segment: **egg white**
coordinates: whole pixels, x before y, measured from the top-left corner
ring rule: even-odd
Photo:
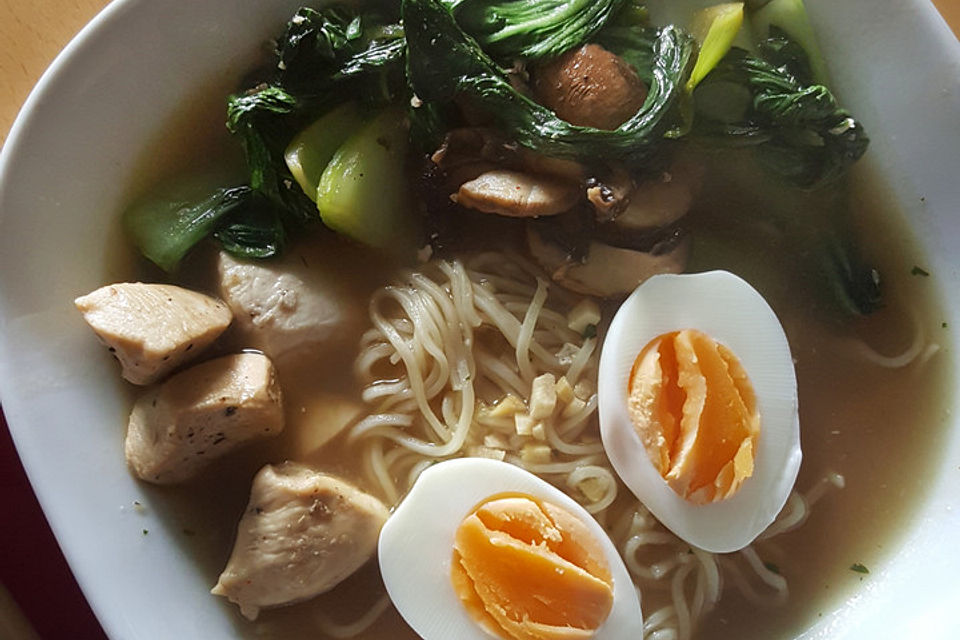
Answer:
[[[704,273],[654,276],[642,284],[620,307],[607,333],[600,358],[598,386],[599,413],[602,439],[608,458],[625,484],[662,524],[691,545],[716,553],[732,552],[749,545],[776,517],[789,497],[802,461],[796,379],[789,345],[778,318],[760,294],[742,279],[724,270]],[[684,329],[698,329],[732,350],[741,362],[755,390],[761,422],[753,475],[745,480],[738,491],[728,499],[704,505],[689,503],[669,486],[652,463],[632,423],[628,410],[628,379],[636,357],[650,341],[661,334]]]
[[[548,483],[528,472],[508,463],[482,458],[464,458],[439,463],[425,470],[381,530],[378,552],[381,573],[390,598],[405,621],[425,640],[489,640],[491,636],[472,618],[455,593],[451,579],[455,534],[463,519],[487,498],[505,493],[522,493],[555,504],[580,518],[602,545],[613,580],[614,601],[610,614],[595,636],[596,640],[624,640],[641,636],[643,623],[639,595],[622,560],[602,527],[575,501]]]

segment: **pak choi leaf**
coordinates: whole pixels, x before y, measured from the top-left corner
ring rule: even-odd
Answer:
[[[442,0],[443,4],[451,10],[461,28],[472,36],[486,52],[496,59],[509,65],[514,59],[521,58],[530,60],[555,57],[589,40],[614,15],[623,7],[625,0]]]
[[[660,30],[652,41],[648,97],[640,111],[614,131],[572,125],[514,89],[506,76],[475,39],[463,31],[441,0],[405,0],[402,9],[409,50],[408,71],[410,84],[417,96],[424,101],[444,103],[464,99],[494,117],[507,137],[526,147],[550,156],[580,159],[617,159],[640,164],[658,148],[670,124],[668,116],[682,91],[694,45],[691,36],[679,28],[670,26]]]

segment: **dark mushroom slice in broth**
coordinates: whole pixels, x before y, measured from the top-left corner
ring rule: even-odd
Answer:
[[[605,298],[615,298],[628,294],[643,282],[654,275],[665,273],[682,273],[686,267],[690,246],[689,236],[672,237],[646,251],[614,246],[595,240],[589,242],[580,258],[543,236],[537,228],[530,226],[527,230],[528,246],[532,255],[556,282],[575,292]]]

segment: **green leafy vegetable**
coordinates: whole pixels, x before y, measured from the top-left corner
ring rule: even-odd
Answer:
[[[228,223],[221,226],[214,232],[214,236],[221,244],[224,249],[234,255],[247,258],[267,258],[279,254],[283,247],[285,236],[285,230],[277,213],[270,208],[269,203],[261,201],[258,207],[255,199],[251,205],[243,208],[230,217]]]
[[[819,48],[815,34],[809,20],[803,0],[768,0],[755,7],[751,15],[751,22],[755,35],[759,38],[771,37],[777,31],[786,34],[789,39],[799,44],[806,53],[812,72],[811,77],[817,84],[828,84],[828,75],[825,62]]]
[[[842,232],[839,221],[834,222],[821,228],[816,241],[812,243],[808,258],[816,262],[822,280],[835,303],[846,313],[854,315],[868,315],[878,310],[882,303],[882,293],[880,275],[875,268],[864,262],[850,238],[850,234]]]
[[[497,59],[508,64],[517,58],[537,59],[554,57],[589,40],[624,4],[625,0],[440,0],[453,13],[459,26],[474,38],[484,50]]]
[[[346,80],[375,76],[364,89],[391,86],[388,76],[395,76],[391,85],[396,87],[402,84],[402,63],[405,45],[403,28],[376,13],[358,13],[355,9],[342,6],[334,6],[319,10],[300,8],[288,24],[285,33],[278,39],[277,50],[278,60],[276,84],[301,97],[330,102],[329,91]],[[378,90],[373,93],[378,98],[392,98],[392,90],[385,96]]]
[[[283,159],[283,152],[291,136],[285,117],[295,113],[299,106],[297,99],[280,87],[267,86],[246,94],[233,96],[229,99],[227,129],[240,137],[246,156],[250,176],[248,185],[271,201],[278,211],[285,213],[288,222],[303,225],[316,221],[317,217],[312,202],[298,186]]]
[[[804,50],[773,27],[773,36],[759,46],[760,56],[755,56],[735,47],[703,82],[699,91],[712,83],[719,82],[741,86],[749,90],[750,104],[741,122],[728,122],[712,119],[703,106],[698,104],[694,133],[730,145],[756,146],[763,162],[774,171],[799,186],[810,188],[835,180],[865,153],[869,140],[861,124],[839,105],[827,87],[810,83],[810,67]]]
[[[645,82],[650,81],[654,64],[654,51],[659,32],[656,28],[636,25],[628,27],[615,27],[607,29],[600,33],[596,39],[597,43],[619,56],[632,67]]]
[[[241,138],[250,171],[250,187],[260,192],[272,202],[287,226],[306,226],[318,220],[312,194],[305,194],[285,162],[284,154],[293,137],[319,115],[357,95],[374,104],[386,103],[393,99],[402,85],[402,72],[405,43],[402,27],[375,14],[361,14],[350,8],[336,6],[320,10],[302,8],[298,10],[277,42],[277,65],[273,79],[245,93],[230,97],[228,105],[227,128]]]
[[[342,105],[326,113],[308,127],[295,136],[284,152],[284,157],[287,168],[308,197],[314,202],[321,175],[338,148],[362,125],[363,121],[356,104],[351,102]]]
[[[324,222],[328,227],[366,245],[399,253],[412,249],[419,240],[419,234],[409,207],[404,170],[407,140],[407,131],[399,110],[388,109],[366,124],[346,141],[336,152],[321,176],[317,193],[317,207]]]
[[[185,255],[198,243],[217,229],[230,216],[251,204],[254,192],[251,188],[245,186],[228,189],[221,189],[199,201],[152,201],[144,203],[127,211],[123,220],[126,231],[140,252],[150,260],[166,271],[173,271]]]
[[[669,124],[667,116],[681,92],[693,48],[693,38],[677,27],[666,27],[658,33],[653,45],[648,98],[641,110],[616,130],[604,130],[572,125],[514,89],[505,75],[474,39],[462,30],[440,0],[405,0],[402,7],[409,49],[409,81],[416,95],[425,101],[443,103],[463,98],[495,117],[506,135],[521,145],[550,156],[583,159],[619,159],[631,162],[640,162],[651,155],[661,143]]]
[[[743,3],[726,3],[702,9],[694,15],[693,33],[701,43],[701,47],[686,87],[691,92],[715,67],[729,51],[741,29],[743,21],[744,9]]]
[[[153,202],[133,209],[125,216],[126,227],[140,251],[163,269],[171,272],[191,248],[210,234],[228,251],[241,257],[264,258],[280,253],[289,232],[319,222],[320,218],[312,197],[304,192],[285,161],[284,153],[295,136],[323,113],[360,95],[367,104],[380,105],[391,101],[406,90],[402,72],[406,46],[403,30],[395,20],[345,7],[332,7],[321,10],[299,9],[276,44],[277,65],[258,85],[228,98],[227,128],[240,139],[247,161],[249,176],[248,185],[220,190],[200,201]]]
[[[860,563],[855,563],[850,566],[850,570],[858,573],[865,574],[869,574],[868,568],[864,565]]]

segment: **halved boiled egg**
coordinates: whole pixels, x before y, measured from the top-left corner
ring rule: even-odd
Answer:
[[[605,531],[577,502],[540,478],[513,465],[491,459],[469,458],[441,462],[424,471],[380,532],[379,567],[390,598],[406,622],[425,640],[487,640],[491,638],[534,640],[616,639],[642,636],[642,619],[639,597],[624,564]]]
[[[777,317],[761,295],[740,278],[726,271],[697,274],[657,275],[644,282],[620,307],[607,333],[600,360],[598,388],[601,435],[607,455],[623,482],[660,522],[689,544],[713,552],[731,552],[747,546],[774,520],[789,497],[801,462],[796,378],[789,346]]]

